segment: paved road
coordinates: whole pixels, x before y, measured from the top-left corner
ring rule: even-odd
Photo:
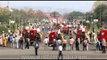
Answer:
[[[58,53],[58,51],[52,51],[52,48],[48,47],[49,48],[45,49],[44,48],[42,45],[39,49],[39,54],[40,55],[36,56],[35,57],[34,50],[33,46],[31,46],[30,49],[22,49],[24,50],[20,49],[16,49],[5,47],[0,47],[0,56],[1,60],[3,58],[8,58],[12,59],[10,58],[21,59],[53,59],[51,58],[56,59],[57,59]],[[68,51],[63,51],[64,59],[77,59],[77,58],[81,59],[82,57],[82,59],[87,58],[106,58],[107,54],[102,54],[101,51],[97,52],[96,52],[94,47],[89,48],[89,51],[81,51],[83,50],[79,51],[74,51],[76,50],[71,51],[67,50]]]

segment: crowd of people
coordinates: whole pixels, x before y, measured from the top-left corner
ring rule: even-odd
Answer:
[[[86,30],[81,28],[81,27],[83,27],[82,23],[81,25],[80,23],[77,28],[72,28],[72,30],[71,32],[69,28],[67,28],[68,30],[69,31],[65,32],[61,30],[60,29],[60,34],[58,31],[57,33],[57,37],[53,39],[53,50],[58,50],[58,45],[59,47],[58,43],[60,43],[59,39],[60,41],[61,39],[62,43],[63,50],[67,50],[66,49],[69,45],[69,50],[73,50],[76,49],[77,51],[81,50],[81,47],[80,47],[82,44],[83,48],[82,50],[84,51],[88,51],[90,46],[90,45],[95,44],[92,46],[96,46],[96,51],[102,51],[102,53],[106,53],[106,45],[107,47],[106,39],[103,38],[102,40],[99,40],[99,32],[95,31],[90,31],[92,30],[88,31],[84,31]],[[46,37],[44,40],[44,42],[47,48],[49,41],[49,37]],[[77,31],[79,27],[80,28],[82,29],[82,31],[80,35],[79,32],[75,32],[75,29]],[[65,38],[66,35],[68,38]]]
[[[63,56],[62,52],[63,50],[67,50],[67,48],[68,46],[70,51],[71,50],[77,49],[75,50],[80,51],[81,49],[81,47],[80,47],[82,44],[83,48],[82,50],[84,51],[88,51],[89,49],[89,44],[90,46],[91,42],[94,42],[96,46],[96,51],[100,51],[101,49],[102,53],[106,53],[106,41],[104,38],[101,42],[98,38],[99,36],[98,32],[96,33],[91,31],[91,30],[87,32],[84,28],[83,30],[84,25],[80,24],[79,23],[77,27],[71,27],[65,28],[66,30],[65,32],[64,29],[58,29],[56,33],[56,38],[54,38],[51,46],[53,47],[53,50],[59,50],[59,55],[58,59],[61,55],[61,57]],[[31,44],[30,40],[29,31],[28,32],[25,28],[23,31],[24,32],[20,34],[18,30],[18,32],[11,32],[7,35],[3,32],[2,31],[1,38],[1,45],[4,47],[8,47],[6,46],[13,48],[18,48],[25,49],[23,48],[29,49],[29,47]],[[39,32],[37,31],[38,32],[34,34],[36,34],[34,38],[34,43],[33,43],[35,50],[35,55],[38,55],[38,49],[40,45],[40,43],[43,43],[44,45],[44,49],[48,49],[49,45],[50,47],[49,40],[49,33],[46,31],[50,31],[50,33],[56,30],[59,26],[60,25],[55,25],[51,26],[46,29],[45,29],[44,25],[41,31],[42,32],[42,36],[44,34],[43,31],[46,30],[45,35],[43,36],[41,37],[40,33],[39,35],[40,30]],[[79,34],[78,29],[81,29],[82,30],[81,34]],[[44,37],[46,38],[43,38]]]

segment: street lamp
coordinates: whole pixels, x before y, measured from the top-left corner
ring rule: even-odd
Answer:
[[[92,27],[91,30],[93,30],[94,33],[93,21],[92,22],[93,18],[92,20],[93,16],[94,15],[89,16],[91,17],[91,23],[90,27]]]
[[[95,25],[93,26],[96,27],[96,23],[98,22],[98,19],[94,19],[94,21],[93,21]]]
[[[10,16],[9,21],[9,25],[11,30],[12,30],[10,24],[15,22],[11,21],[11,13],[14,11],[10,8],[9,7],[10,14],[9,18]]]
[[[92,18],[93,16],[91,14],[90,18],[91,16],[91,21],[92,23]]]
[[[87,20],[86,23],[89,23],[89,20]]]
[[[98,21],[98,19],[94,19],[94,22],[97,23]]]

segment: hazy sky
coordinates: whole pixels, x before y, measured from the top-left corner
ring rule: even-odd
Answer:
[[[17,9],[27,7],[36,9],[40,9],[44,11],[49,11],[56,10],[61,12],[62,11],[68,11],[66,12],[70,11],[74,11],[73,10],[77,11],[86,12],[91,10],[92,8],[92,6],[95,1],[9,1],[9,6],[12,8],[19,8]],[[0,1],[0,5],[5,6],[7,5],[7,1]]]

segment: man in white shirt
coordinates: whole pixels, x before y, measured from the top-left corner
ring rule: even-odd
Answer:
[[[62,43],[60,39],[58,39],[58,45],[60,45]]]
[[[56,39],[53,39],[53,50],[56,50]]]
[[[48,46],[49,38],[46,37],[44,40],[45,47],[47,48]]]
[[[63,53],[62,52],[63,48],[61,43],[58,48],[59,50],[58,60],[59,60],[60,56],[62,60],[63,58]]]
[[[56,41],[56,45],[57,51],[59,48],[59,44],[61,44],[61,40],[59,39],[57,40]]]

